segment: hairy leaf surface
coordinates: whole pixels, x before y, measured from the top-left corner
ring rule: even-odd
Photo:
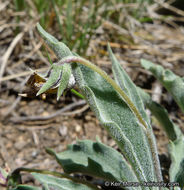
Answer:
[[[74,182],[72,180],[61,178],[59,178],[47,175],[36,173],[32,173],[33,176],[41,183],[42,183],[45,187],[46,185],[48,190],[54,190],[52,189],[57,190],[96,190],[99,188],[93,188],[86,185]]]
[[[181,137],[173,142],[170,142],[169,147],[169,151],[171,155],[171,159],[172,163],[169,171],[170,177],[170,181],[173,182],[177,182],[179,183],[181,188],[183,189],[184,187],[184,136],[181,136]]]
[[[56,153],[53,151],[49,149],[47,152],[50,154],[55,156],[58,162],[63,168],[66,173],[84,173],[89,175],[98,177],[111,181],[134,181],[132,182],[138,181],[130,165],[128,165],[126,161],[121,154],[114,149],[100,142],[94,142],[90,140],[84,140],[82,141],[78,141],[78,143],[77,144],[69,145],[66,151],[60,153]],[[127,189],[135,189],[133,187],[129,188],[127,186]],[[135,188],[140,190],[140,187]]]
[[[53,70],[51,74],[53,75],[48,80],[40,90],[37,95],[38,95],[46,91],[45,89],[48,89],[53,84],[58,81],[60,76],[61,76],[60,83],[57,94],[57,100],[58,100],[63,92],[66,88],[69,83],[71,72],[72,74],[71,67],[71,66],[67,64],[62,64],[64,65],[60,66],[61,68],[58,67],[53,65]],[[72,53],[68,47],[63,43],[58,41],[58,40],[48,33],[38,24],[37,23],[37,28],[43,38],[50,48],[52,48],[52,49],[58,58],[59,59],[61,59],[67,56],[72,55]],[[65,73],[62,73],[63,72]]]
[[[139,123],[137,119],[128,106],[122,99],[116,91],[98,74],[87,68],[83,66],[79,66],[74,69],[75,70],[74,74],[80,88],[87,100],[92,109],[102,124],[116,141],[123,153],[126,158],[131,164],[136,174],[140,181],[149,180],[156,180],[154,174],[153,164],[152,160],[149,146],[145,135],[143,130],[143,126]]]
[[[57,66],[53,65],[52,67],[52,71],[50,76],[46,82],[46,84],[45,82],[39,91],[38,91],[37,95],[39,95],[46,91],[54,86],[56,86],[62,75],[63,66]]]
[[[72,66],[73,73],[75,77],[77,83],[79,87],[89,104],[91,108],[94,112],[102,124],[117,143],[123,154],[125,158],[131,166],[139,182],[140,181],[157,181],[155,174],[153,163],[152,155],[150,149],[147,137],[145,134],[144,127],[128,105],[123,99],[106,80],[97,73],[90,69],[86,67],[79,64],[74,63]],[[56,49],[52,47],[56,39],[49,36],[42,31],[41,31],[44,38],[48,41],[54,41],[48,43],[52,44],[50,46],[54,51],[58,51],[61,48]],[[142,111],[142,118],[148,125],[148,120]],[[68,52],[68,49],[61,45],[62,52]],[[142,189],[150,189],[147,187],[142,187]],[[135,101],[138,105],[139,104],[136,99]],[[72,53],[68,53],[69,57]],[[56,52],[57,56],[60,53]],[[151,128],[148,126],[149,130]]]
[[[146,122],[148,126],[149,127],[151,128],[149,119],[145,111],[143,103],[137,90],[136,86],[132,81],[128,75],[122,67],[119,62],[114,55],[109,45],[108,46],[108,51],[111,59],[112,65],[113,75],[117,84],[123,89],[135,105],[136,107],[139,111]]]

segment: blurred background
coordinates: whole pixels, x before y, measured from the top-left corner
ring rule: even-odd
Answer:
[[[115,54],[134,82],[152,95],[153,99],[159,102],[167,108],[172,119],[184,130],[183,122],[184,117],[181,113],[171,97],[154,78],[151,74],[141,68],[139,59],[144,58],[170,69],[180,76],[184,76],[184,5],[183,0],[80,0],[1,0],[0,3],[0,166],[4,166],[6,162],[11,169],[23,166],[44,169],[56,169],[60,171],[56,162],[45,153],[44,147],[54,148],[58,152],[64,150],[67,144],[74,143],[77,139],[90,139],[95,140],[97,134],[102,141],[111,146],[116,148],[114,141],[108,136],[95,117],[83,100],[68,91],[66,95],[61,97],[60,101],[56,102],[56,95],[49,95],[45,98],[32,96],[28,97],[22,97],[18,95],[27,91],[26,80],[30,77],[31,73],[30,69],[35,69],[39,72],[45,72],[49,69],[50,59],[54,62],[58,61],[53,52],[45,46],[38,33],[35,26],[38,21],[43,28],[68,46],[71,50],[88,59],[102,68],[111,76],[111,65],[107,50],[107,42],[109,42]],[[169,161],[167,155],[167,138],[153,117],[153,124],[163,168],[168,168]],[[165,171],[165,180],[167,180],[168,171]],[[29,177],[25,180],[29,181]]]

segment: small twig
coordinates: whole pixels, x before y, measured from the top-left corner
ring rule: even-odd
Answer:
[[[8,101],[8,100],[0,99],[0,104],[4,104],[7,105],[11,103]]]
[[[27,55],[25,56],[27,57],[25,57],[13,65],[12,68],[17,67],[17,65],[21,64],[27,60],[27,59],[31,58],[38,49],[40,49],[41,45],[42,47],[42,42],[40,42],[37,44],[36,45],[32,51]]]
[[[11,118],[11,121],[15,122],[13,123],[18,123],[24,121],[38,121],[38,120],[42,121],[51,119],[59,115],[68,115],[80,113],[78,111],[76,112],[65,113],[65,112],[74,108],[78,106],[80,106],[86,104],[86,101],[84,100],[80,100],[80,101],[69,104],[71,105],[66,106],[63,108],[59,110],[54,113],[49,115],[50,116],[36,116],[20,117],[15,117]]]
[[[18,96],[11,106],[9,108],[7,111],[7,112],[4,113],[3,116],[6,117],[16,108],[20,101],[22,97],[20,96]],[[27,77],[25,80],[24,79],[20,85],[20,94],[22,91],[24,86],[27,81]]]
[[[154,1],[163,7],[173,12],[174,12],[183,17],[184,15],[184,11],[182,11],[182,10],[175,7],[167,3],[159,1],[160,0],[154,0]]]
[[[39,141],[40,143],[39,138],[35,130],[32,130],[32,134],[35,145],[39,145]]]
[[[49,66],[50,66],[50,64],[48,60],[43,56],[42,52],[38,49],[36,52],[39,56],[41,60]],[[37,45],[35,39],[33,35],[33,31],[31,30],[30,29],[29,33],[31,41],[32,44],[35,49]],[[41,41],[42,43],[44,42],[42,41]]]
[[[4,73],[6,65],[11,54],[17,43],[20,41],[24,34],[24,32],[22,32],[18,34],[14,39],[7,50],[3,57],[0,71],[0,82],[1,80],[1,79]]]
[[[21,77],[22,77],[32,74],[34,72],[41,72],[45,71],[49,69],[49,67],[44,67],[46,68],[42,68],[37,70],[26,71],[21,73],[10,75],[7,76],[0,79],[0,82],[5,81],[11,80],[14,79]]]
[[[112,27],[113,28],[123,35],[129,35],[128,31],[116,24],[106,20],[101,19],[104,21],[104,26],[108,27]]]
[[[0,4],[0,11],[4,11],[2,10],[4,9],[8,6],[9,2],[9,0],[5,2]]]
[[[27,25],[23,31],[24,32],[19,33],[13,40],[10,45],[3,57],[0,71],[0,85],[1,83],[1,79],[4,73],[8,60],[10,56],[13,51],[13,50],[17,44],[22,38],[27,31],[32,27],[34,27],[37,20],[33,20],[35,21],[32,21],[29,23]],[[39,19],[38,17],[37,19]]]

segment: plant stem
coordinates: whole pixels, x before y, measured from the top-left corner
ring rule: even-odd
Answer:
[[[84,96],[75,90],[73,89],[70,90],[70,91],[77,96],[82,99],[85,99]]]
[[[144,120],[143,120],[141,115],[133,103],[123,90],[116,84],[114,80],[109,77],[105,72],[95,65],[93,64],[89,61],[83,58],[74,56],[68,56],[59,61],[57,64],[58,65],[66,63],[71,63],[73,62],[81,64],[91,69],[101,75],[115,90],[116,91],[122,96],[124,100],[128,105],[136,116],[141,124],[143,125],[145,130],[148,128],[147,125]]]
[[[159,160],[158,158],[156,145],[154,141],[153,136],[151,131],[148,127],[146,123],[143,119],[141,115],[138,110],[134,104],[124,91],[117,85],[113,79],[108,76],[105,72],[95,65],[93,64],[89,61],[83,58],[74,56],[68,56],[59,61],[57,64],[58,65],[66,63],[78,63],[83,65],[91,69],[99,74],[113,87],[115,91],[117,91],[124,100],[135,115],[138,120],[143,126],[143,128],[145,132],[149,142],[152,155],[157,179],[159,180],[157,181],[162,181],[162,177],[161,173]]]

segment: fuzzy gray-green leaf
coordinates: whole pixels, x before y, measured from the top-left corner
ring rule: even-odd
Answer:
[[[184,111],[184,83],[182,78],[176,75],[171,71],[167,69],[164,69],[162,66],[154,64],[152,62],[142,59],[141,61],[141,65],[146,69],[153,73],[153,74],[171,94],[178,105],[181,109],[183,113]]]
[[[44,30],[38,22],[37,27],[37,28],[39,32],[45,41],[48,45],[54,52],[58,58],[59,60],[70,55],[72,55],[72,53],[70,50],[64,43],[60,42],[55,38]],[[58,88],[57,99],[59,99],[59,98],[64,90],[65,90],[64,87],[66,87],[69,82],[69,74],[71,74],[72,73],[71,68],[71,66],[67,64],[62,65],[67,69],[64,71],[69,73],[63,73],[62,81],[61,79],[60,82],[60,87]],[[57,75],[56,77],[54,74],[51,76],[49,77],[51,78],[49,82],[47,80],[47,84],[41,89],[40,90],[38,94],[45,92],[44,88],[45,89],[48,89],[49,86],[52,86],[53,80],[56,81],[57,81],[57,78],[55,78],[60,76],[57,74],[62,72],[61,68],[57,68],[55,72]]]
[[[79,65],[78,67],[73,67],[76,80],[83,94],[86,98],[89,104],[102,124],[108,131],[110,135],[114,138],[122,151],[125,157],[131,164],[136,174],[140,181],[156,181],[154,171],[152,158],[149,145],[145,134],[143,130],[143,126],[139,123],[137,119],[128,106],[110,84],[105,81],[99,74],[83,66]]]
[[[36,173],[32,173],[32,174],[38,181],[44,185],[47,184],[47,185],[49,189],[50,190],[54,190],[52,189],[57,190],[95,190],[98,188],[93,188],[86,185],[74,182],[72,180],[61,178],[56,177],[42,174]]]
[[[39,23],[37,24],[37,28],[39,32],[45,41],[48,45],[54,52],[59,59],[61,59],[67,56],[72,55],[72,52],[70,50],[64,43],[60,42],[54,37],[48,33],[43,29]]]
[[[62,74],[63,66],[57,66],[53,65],[52,68],[51,73],[47,81],[46,80],[46,84],[45,82],[39,91],[38,90],[37,96],[43,93],[54,86],[59,82],[57,81],[60,81]]]
[[[181,188],[183,189],[184,187],[184,136],[181,136],[180,138],[173,142],[170,142],[169,147],[169,151],[171,155],[171,159],[172,163],[169,171],[170,177],[170,182],[178,182]]]
[[[114,149],[102,143],[98,142],[93,142],[89,140],[85,140],[81,141],[78,141],[77,144],[71,145],[69,145],[66,151],[60,153],[56,153],[52,150],[48,150],[47,152],[55,156],[58,162],[63,168],[66,173],[84,173],[93,176],[102,178],[106,180],[113,181],[138,181],[130,165],[128,165],[126,161],[122,155]],[[132,188],[134,187],[128,188],[127,186],[127,189],[140,189],[140,187]]]
[[[124,70],[117,59],[116,58],[113,53],[111,49],[109,43],[108,45],[108,51],[111,59],[112,65],[113,74],[116,82],[121,88],[123,90],[124,90],[129,97],[135,105],[136,107],[139,111],[149,127],[150,128],[151,128],[149,119],[145,111],[143,103],[141,98],[140,97],[135,84],[132,81],[128,75]]]
[[[70,77],[72,73],[71,72],[71,66],[68,64],[64,64],[63,66],[61,80],[60,84],[58,88],[57,95],[57,99],[58,101],[60,97],[65,89],[66,89],[69,82]]]
[[[139,120],[128,105],[123,99],[106,80],[97,73],[86,67],[78,64],[72,64],[75,78],[80,90],[81,90],[87,101],[101,123],[109,133],[116,141],[124,156],[127,161],[131,166],[139,182],[140,181],[157,181],[155,172],[154,167],[152,155],[146,134],[142,125]],[[51,43],[51,47],[56,53],[59,49],[56,50]],[[143,189],[150,189],[147,187],[140,187]],[[71,52],[66,55],[69,56],[72,54]],[[58,52],[57,55],[61,56]],[[156,186],[154,189],[158,189]],[[146,118],[141,118],[144,120]],[[59,57],[60,59],[63,57]]]

